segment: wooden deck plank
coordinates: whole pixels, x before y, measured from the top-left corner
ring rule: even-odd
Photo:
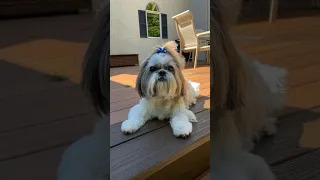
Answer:
[[[37,180],[35,179],[56,180],[57,178],[57,168],[59,164],[62,153],[66,148],[68,146],[63,146],[44,151],[19,158],[6,161],[0,161],[0,179],[5,180],[9,180],[30,179]]]
[[[207,110],[197,114],[198,122],[193,124],[193,130],[192,135],[187,139],[174,138],[171,128],[169,126],[156,130],[152,132],[136,138],[123,144],[111,148],[110,153],[110,178],[116,180],[129,179],[133,177],[139,173],[153,166],[189,145],[202,138],[210,134],[210,117],[209,110]],[[157,138],[155,142],[155,137]]]
[[[90,133],[93,128],[94,124],[94,120],[96,117],[96,113],[91,113],[84,115],[75,117],[62,120],[64,121],[56,121],[51,123],[33,127],[28,128],[17,131],[6,133],[0,133],[0,144],[5,144],[0,150],[0,161],[13,158],[19,157],[30,153],[39,151],[53,147],[58,145],[71,143],[86,134]]]
[[[289,70],[289,81],[288,83],[289,87],[302,86],[307,84],[316,82],[320,80],[320,60],[318,60],[319,62],[319,64],[297,68]]]
[[[301,86],[297,86],[289,90],[286,101],[286,105],[289,107],[292,107],[300,109],[305,109],[303,110],[309,109],[313,107],[316,107],[320,105],[320,96],[318,96],[318,94],[320,90],[320,81],[316,81],[318,82],[314,82],[306,84]]]
[[[279,120],[278,125],[278,129],[277,133],[273,136],[264,138],[257,144],[254,152],[264,157],[269,164],[274,165],[278,164],[282,162],[291,158],[295,157],[313,150],[314,149],[301,147],[299,144],[299,140],[301,136],[303,128],[303,124],[305,123],[314,121],[320,118],[320,108],[316,108],[314,109],[308,110],[289,116],[283,118]],[[302,109],[297,109],[296,111],[302,111]]]
[[[273,172],[276,174],[279,180],[319,180],[320,178],[320,149],[311,152],[287,161],[278,165],[272,167]]]
[[[68,80],[59,82],[52,80],[50,76],[36,71],[19,66],[3,60],[0,60],[0,70],[1,74],[0,79],[1,84],[0,93],[0,99],[7,98],[19,95],[31,93],[39,93],[39,92],[57,88],[73,86],[71,85],[75,85]]]
[[[0,127],[0,132],[4,132],[26,127],[57,120],[57,119],[66,118],[74,116],[85,113],[89,113],[94,111],[92,106],[88,100],[84,95],[79,85],[75,85],[71,87],[67,87],[59,89],[55,89],[35,94],[25,94],[27,95],[13,97],[0,100],[1,115],[3,120],[4,119],[8,121]]]

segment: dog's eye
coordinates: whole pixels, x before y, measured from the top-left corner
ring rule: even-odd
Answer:
[[[157,70],[157,68],[153,66],[151,66],[150,69],[151,72],[153,72]]]
[[[174,69],[172,66],[168,66],[168,70],[172,72]]]

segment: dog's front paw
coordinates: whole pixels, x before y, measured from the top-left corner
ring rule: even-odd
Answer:
[[[198,122],[196,117],[194,113],[192,111],[188,110],[186,110],[186,113],[188,118],[190,122]]]
[[[188,121],[172,121],[171,124],[173,130],[173,134],[177,137],[185,138],[189,136],[191,134],[192,130],[192,123]]]
[[[121,129],[123,133],[127,133],[128,134],[136,132],[140,127],[135,121],[130,120],[126,120],[122,122]]]

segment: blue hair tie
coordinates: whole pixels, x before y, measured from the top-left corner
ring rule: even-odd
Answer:
[[[159,47],[156,52],[157,53],[167,53],[167,52],[166,48],[163,48]]]

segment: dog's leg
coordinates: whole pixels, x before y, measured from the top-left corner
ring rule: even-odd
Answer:
[[[267,133],[265,134],[269,136],[270,136],[275,134],[277,131],[277,125],[276,127],[277,118],[267,118],[265,123],[263,127],[263,132]]]
[[[170,122],[171,128],[172,126],[173,134],[177,137],[184,137],[182,138],[189,136],[192,131],[192,124],[189,119],[189,117],[190,113],[187,113],[184,111],[178,113],[171,118]],[[195,116],[194,117],[195,119]]]
[[[187,109],[186,108],[185,112],[190,122],[198,122],[194,113],[191,111]]]
[[[152,117],[148,117],[145,110],[142,108],[140,104],[138,104],[134,106],[130,109],[128,116],[128,120],[126,120],[122,123],[121,128],[121,130],[125,133],[133,133],[137,131],[139,129],[145,124],[147,120],[148,120]]]

